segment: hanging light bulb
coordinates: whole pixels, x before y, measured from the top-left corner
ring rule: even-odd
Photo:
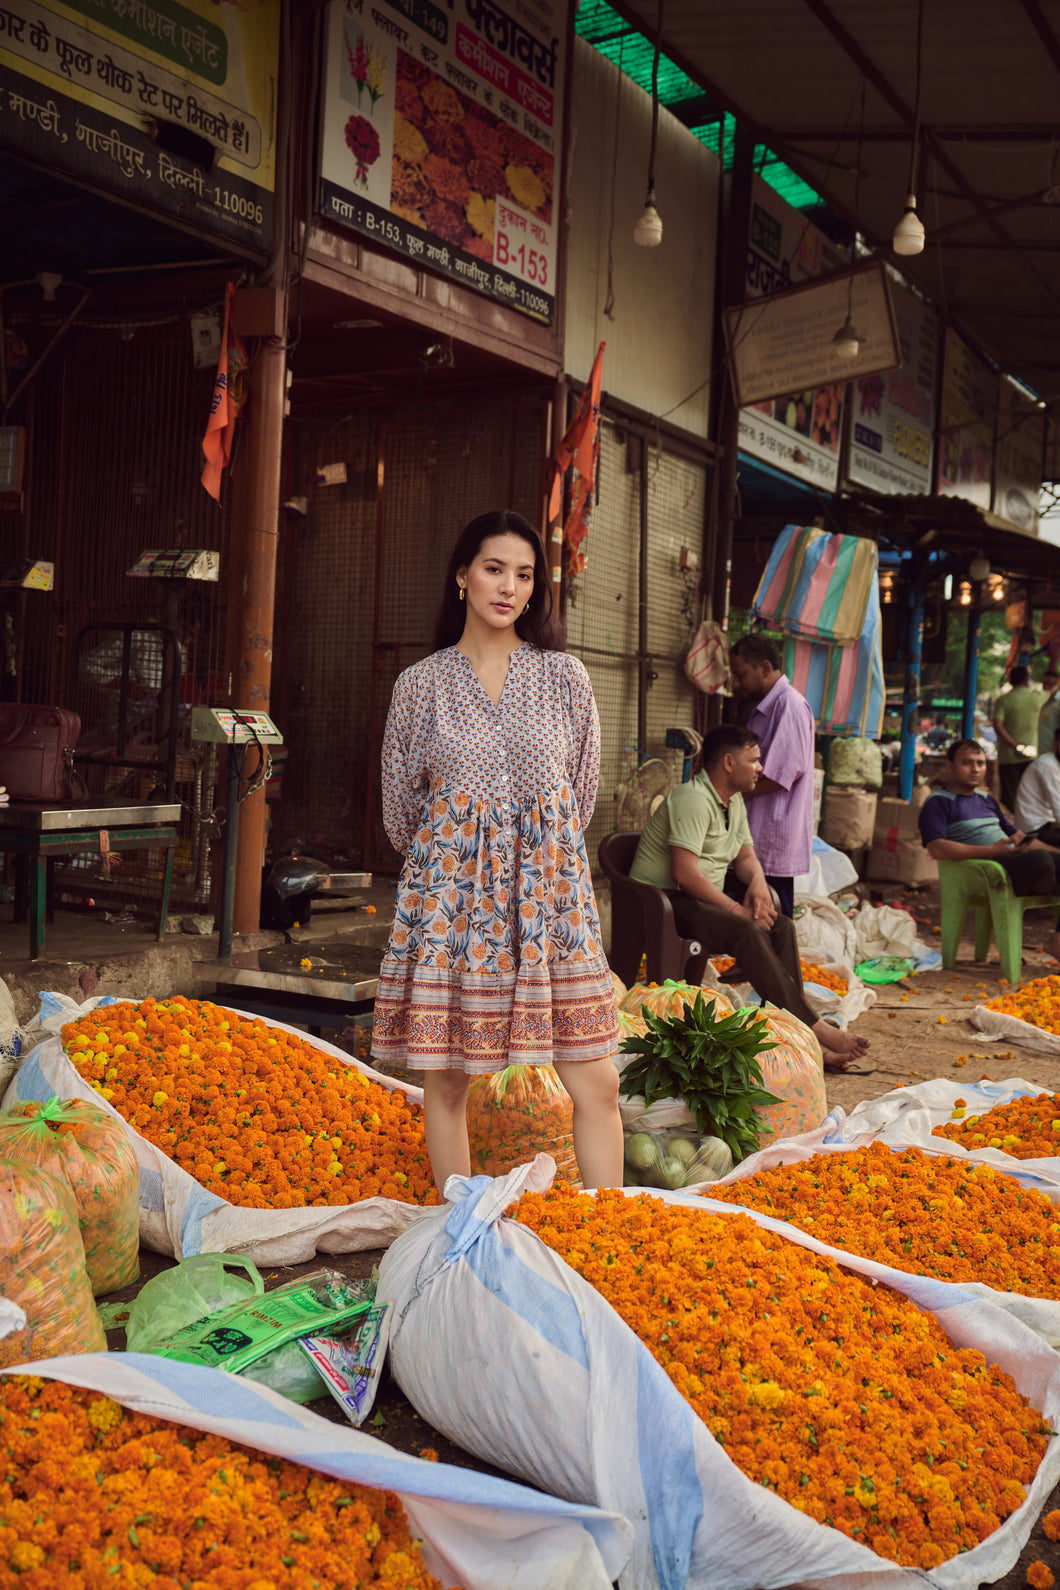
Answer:
[[[978,554],[969,564],[969,575],[973,581],[981,582],[987,579],[991,570],[989,559],[982,554]]]
[[[661,43],[663,10],[663,0],[658,0],[655,43],[651,84],[652,114],[648,177],[645,206],[635,225],[633,236],[635,244],[646,248],[657,247],[662,242],[663,226],[656,204],[655,183],[655,159],[656,155],[659,105],[658,94],[658,73]]]
[[[892,246],[895,253],[901,256],[915,256],[924,250],[926,234],[924,226],[917,212],[915,192],[909,191],[906,196],[906,205],[895,227],[892,240]]]
[[[848,315],[843,325],[836,331],[831,340],[834,351],[837,357],[843,359],[852,359],[857,357],[863,339]]]
[[[663,224],[656,205],[654,185],[650,185],[647,191],[644,209],[636,222],[633,235],[634,241],[639,246],[648,248],[657,246],[662,242]]]
[[[967,606],[971,605],[972,595],[971,586],[969,582],[963,581],[960,586],[960,605]]]

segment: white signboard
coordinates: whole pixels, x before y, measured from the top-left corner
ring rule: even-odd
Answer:
[[[842,382],[812,390],[803,390],[776,401],[769,399],[740,410],[739,449],[745,453],[823,490],[834,491],[837,485],[840,435],[844,390]],[[752,210],[748,251],[746,297],[751,299],[778,292],[841,268],[846,262],[845,256],[799,212],[756,176],[753,181]]]
[[[932,484],[933,436],[937,406],[939,328],[936,314],[923,300],[892,278],[890,285],[901,351],[901,367],[888,373],[877,373],[860,377],[851,385],[849,397],[850,423],[847,476],[849,483],[887,494],[929,495]]]
[[[547,323],[553,319],[557,257],[558,163],[561,149],[566,6],[559,0],[333,0],[328,9],[328,39],[321,158],[321,213],[330,221]]]
[[[1023,531],[1038,535],[1045,420],[1043,411],[1038,409],[1033,398],[1009,379],[1002,377],[997,421],[994,466],[993,511]]]

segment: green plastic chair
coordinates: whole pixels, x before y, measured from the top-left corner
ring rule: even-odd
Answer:
[[[975,909],[974,955],[977,961],[985,960],[992,937],[996,939],[1003,975],[1011,984],[1020,980],[1022,965],[1023,915],[1027,909],[1052,908],[1055,925],[1060,918],[1060,895],[1016,896],[1004,867],[994,860],[940,860],[938,864],[941,913],[941,947],[943,967],[949,970],[955,965],[964,921],[969,909]]]

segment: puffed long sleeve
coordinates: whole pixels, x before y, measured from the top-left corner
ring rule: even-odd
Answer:
[[[600,769],[600,727],[598,713],[588,673],[581,661],[568,655],[566,659],[566,685],[572,753],[568,770],[583,830],[587,828],[594,812]]]
[[[413,724],[416,701],[414,686],[407,673],[400,676],[395,684],[383,739],[381,759],[382,816],[385,829],[396,850],[403,855],[407,854],[410,842],[422,809],[421,769],[413,765]]]

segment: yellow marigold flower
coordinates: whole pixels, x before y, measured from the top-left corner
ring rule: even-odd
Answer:
[[[312,962],[310,958],[306,957],[300,961],[300,968],[304,970],[308,970],[312,968]]]
[[[121,1423],[124,1417],[124,1411],[118,1403],[107,1397],[100,1397],[89,1403],[87,1416],[90,1423],[94,1429],[102,1433]]]
[[[168,1094],[161,1090],[157,1090],[152,1097],[152,1105],[157,1108],[164,1104],[168,1098]]]
[[[18,1573],[28,1572],[41,1566],[45,1562],[46,1554],[43,1548],[29,1542],[21,1541],[15,1544],[11,1551],[8,1561],[11,1568]]]

